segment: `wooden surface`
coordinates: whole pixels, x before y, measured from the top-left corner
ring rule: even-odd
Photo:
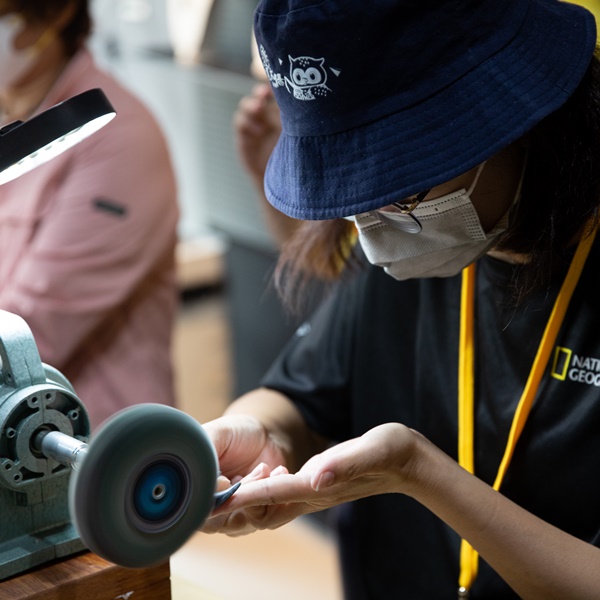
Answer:
[[[91,553],[87,552],[42,566],[10,579],[0,582],[0,600],[152,600],[171,600],[170,572],[168,563],[148,569],[128,569],[114,565]]]

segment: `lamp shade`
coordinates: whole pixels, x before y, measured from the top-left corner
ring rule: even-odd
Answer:
[[[0,129],[0,185],[8,182],[55,157],[84,139],[105,125],[115,116],[116,112],[101,89],[92,89],[75,96],[52,107],[26,121],[15,121]]]

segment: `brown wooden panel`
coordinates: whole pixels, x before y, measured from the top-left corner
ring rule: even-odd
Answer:
[[[0,600],[160,600],[171,600],[170,573],[168,562],[150,569],[128,569],[114,565],[91,553],[87,552],[45,565],[0,583]]]

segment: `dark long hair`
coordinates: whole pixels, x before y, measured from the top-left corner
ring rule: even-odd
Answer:
[[[586,73],[576,90],[563,106],[544,119],[527,134],[528,157],[521,199],[513,211],[509,228],[498,241],[497,249],[528,256],[529,260],[518,268],[513,283],[513,296],[516,303],[521,302],[532,293],[545,287],[554,273],[568,262],[573,244],[588,226],[598,226],[598,212],[600,197],[600,60],[594,56]],[[305,222],[283,246],[274,276],[275,286],[287,307],[293,311],[300,306],[304,289],[312,277],[329,282],[335,281],[347,265],[354,267],[358,262],[355,248],[350,250],[350,242],[356,235],[353,223],[343,220]]]
[[[539,123],[529,134],[529,153],[521,200],[515,208],[511,226],[498,242],[497,249],[529,255],[529,261],[518,270],[514,286],[517,297],[525,298],[531,293],[546,286],[553,273],[570,259],[573,243],[583,234],[586,226],[597,227],[600,198],[600,60],[595,56],[579,86],[563,106]]]

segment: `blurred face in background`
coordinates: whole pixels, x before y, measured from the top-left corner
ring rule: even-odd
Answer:
[[[90,30],[90,23],[87,0],[32,0],[22,1],[0,0],[0,90],[27,85],[44,74],[47,70],[66,62],[86,38]]]
[[[26,83],[29,78],[36,70],[36,66],[48,44],[52,42],[53,35],[50,28],[43,23],[29,23],[17,12],[3,12],[0,16],[0,89],[5,89],[12,86]]]

